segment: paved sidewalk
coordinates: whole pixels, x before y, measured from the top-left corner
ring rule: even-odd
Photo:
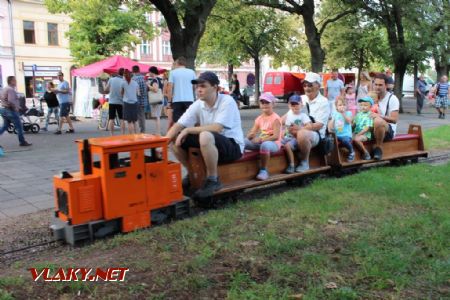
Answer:
[[[59,174],[61,170],[74,171],[79,171],[79,165],[77,149],[73,140],[99,136],[107,136],[109,132],[97,130],[97,121],[89,119],[74,123],[76,134],[55,135],[51,132],[41,132],[37,134],[26,134],[26,139],[34,144],[28,148],[19,148],[16,136],[6,133],[0,137],[0,143],[6,151],[5,156],[0,158],[0,219],[18,216],[54,207],[54,202],[52,192],[52,176]],[[399,132],[402,133],[406,132],[409,124],[420,124],[426,129],[450,123],[450,116],[445,120],[437,119],[437,114],[433,108],[425,108],[423,116],[416,116],[415,111],[415,100],[407,99],[404,103],[406,113],[400,115]],[[245,133],[252,127],[254,119],[259,115],[259,109],[243,109],[241,113]],[[287,104],[277,102],[276,111],[281,115],[287,111]],[[147,124],[148,132],[152,132],[154,125],[152,121],[148,119]],[[166,120],[162,120],[162,128],[166,128]],[[54,126],[49,128],[54,131]]]

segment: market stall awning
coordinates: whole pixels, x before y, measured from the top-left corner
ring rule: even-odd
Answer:
[[[149,68],[151,65],[140,63],[136,61],[129,58],[118,55],[106,59],[83,67],[78,69],[72,70],[72,76],[86,77],[93,78],[100,76],[102,73],[106,73],[110,74],[117,73],[120,68],[125,68],[131,70],[134,65],[138,65],[140,69],[141,73],[147,73]],[[158,67],[159,73],[165,72],[165,69]]]

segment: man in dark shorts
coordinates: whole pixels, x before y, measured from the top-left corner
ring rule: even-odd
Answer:
[[[373,156],[375,160],[382,160],[382,146],[384,141],[388,141],[393,139],[396,133],[397,124],[399,115],[399,100],[395,95],[387,90],[388,78],[383,74],[377,74],[374,78],[374,84],[373,82],[374,89],[380,99],[378,103],[379,107],[379,113],[370,113],[374,121],[374,134],[376,145],[373,151]]]
[[[58,79],[60,82],[57,87],[54,91],[57,95],[58,101],[60,105],[60,119],[57,130],[55,134],[62,134],[62,127],[65,121],[68,124],[69,128],[65,133],[74,133],[74,130],[72,122],[69,116],[71,105],[70,88],[68,82],[64,80],[64,75],[62,72],[58,72]]]
[[[173,109],[173,122],[177,122],[178,120],[188,108],[194,101],[194,91],[192,81],[196,78],[196,74],[193,70],[186,67],[186,59],[183,57],[179,57],[174,64],[174,70],[170,71],[167,92],[168,90],[169,107]]]
[[[238,108],[234,100],[231,96],[218,93],[219,85],[219,80],[215,73],[209,72],[205,72],[200,75],[198,79],[192,80],[192,84],[197,84],[196,90],[199,101],[195,101],[172,127],[166,135],[174,142],[173,149],[175,155],[182,165],[188,168],[187,154],[190,147],[200,148],[206,167],[206,173],[207,177],[202,187],[194,193],[194,197],[203,198],[210,196],[222,187],[218,177],[217,167],[219,163],[231,162],[240,158],[244,150],[244,137],[241,125],[241,120]],[[183,185],[186,186],[188,182],[188,176],[183,181]]]
[[[120,68],[118,72],[118,76],[109,79],[105,90],[109,95],[109,116],[108,127],[112,136],[114,132],[114,120],[117,114],[120,121],[121,133],[125,135],[125,126],[123,118],[123,102],[121,90],[123,81],[124,68]]]

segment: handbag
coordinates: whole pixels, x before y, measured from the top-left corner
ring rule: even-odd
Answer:
[[[162,104],[163,102],[163,95],[162,90],[159,86],[160,86],[159,81],[156,79],[155,79],[158,83],[158,91],[156,92],[149,91],[148,93],[148,97],[150,105],[155,105]],[[156,81],[152,81],[152,86],[153,84]]]
[[[319,152],[321,155],[325,156],[332,152],[335,146],[335,140],[332,134],[328,132],[328,128],[326,128],[325,136],[323,138],[320,134],[320,131],[316,131],[319,135],[319,142],[318,146]],[[312,123],[316,123],[314,118],[310,115],[309,103],[306,103],[309,118],[310,118]],[[323,125],[326,126],[326,124]]]

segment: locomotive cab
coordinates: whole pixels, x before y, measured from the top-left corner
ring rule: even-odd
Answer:
[[[54,176],[55,213],[56,219],[52,227],[54,235],[74,245],[78,240],[87,239],[92,239],[97,235],[118,231],[127,232],[140,228],[149,227],[152,223],[152,216],[160,216],[161,212],[173,217],[189,214],[189,200],[182,195],[181,176],[181,164],[168,160],[168,138],[144,134],[95,138],[77,141],[80,160],[80,168],[82,172],[70,174],[64,171],[62,176]]]

